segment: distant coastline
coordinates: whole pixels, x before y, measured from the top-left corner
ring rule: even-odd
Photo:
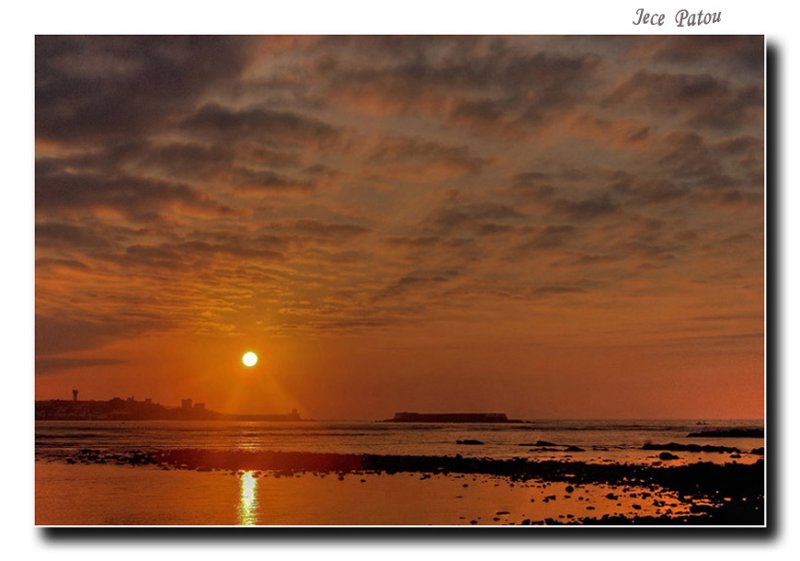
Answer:
[[[204,403],[195,403],[190,399],[183,400],[181,407],[170,407],[155,403],[150,400],[138,401],[133,398],[115,398],[107,401],[91,400],[44,400],[35,402],[35,420],[200,420],[223,421],[303,421],[296,409],[284,414],[227,414],[206,409]]]

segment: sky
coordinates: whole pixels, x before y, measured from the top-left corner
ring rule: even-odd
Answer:
[[[74,386],[83,400],[135,396],[174,406],[187,396],[227,412],[282,412],[293,408],[312,418],[388,418],[396,411],[500,411],[521,418],[762,418],[764,402],[764,125],[763,38],[714,36],[370,37],[38,37],[35,56],[36,398],[68,398]],[[257,352],[261,360],[252,370],[240,364],[244,351]]]

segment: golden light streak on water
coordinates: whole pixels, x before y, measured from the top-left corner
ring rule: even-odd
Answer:
[[[257,495],[257,479],[254,475],[254,471],[245,471],[240,478],[240,492],[239,515],[239,524],[245,526],[256,525],[258,504]]]

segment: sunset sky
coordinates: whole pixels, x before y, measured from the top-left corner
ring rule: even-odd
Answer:
[[[763,118],[763,37],[281,37],[38,37],[36,41],[36,398],[67,398],[76,386],[83,400],[135,396],[174,406],[187,396],[221,412],[282,412],[296,407],[305,418],[387,418],[397,411],[499,411],[522,418],[761,418],[763,410]],[[251,370],[240,363],[245,350],[261,358]]]

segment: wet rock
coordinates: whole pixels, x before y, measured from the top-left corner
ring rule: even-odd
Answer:
[[[740,451],[736,447],[709,445],[684,444],[669,442],[670,443],[660,444],[645,443],[642,447],[643,450],[662,450],[676,452],[676,451],[695,452],[736,453]]]
[[[764,438],[764,430],[757,428],[734,428],[732,429],[728,429],[710,430],[698,432],[692,432],[687,435],[687,437],[715,437],[738,438]]]
[[[570,452],[582,452],[585,450],[575,445],[569,445],[565,450],[565,451]]]
[[[457,440],[456,443],[462,445],[482,445],[485,443],[481,441],[474,439],[466,439],[462,440]]]
[[[675,460],[680,458],[676,455],[669,452],[661,452],[658,456],[660,460]]]

